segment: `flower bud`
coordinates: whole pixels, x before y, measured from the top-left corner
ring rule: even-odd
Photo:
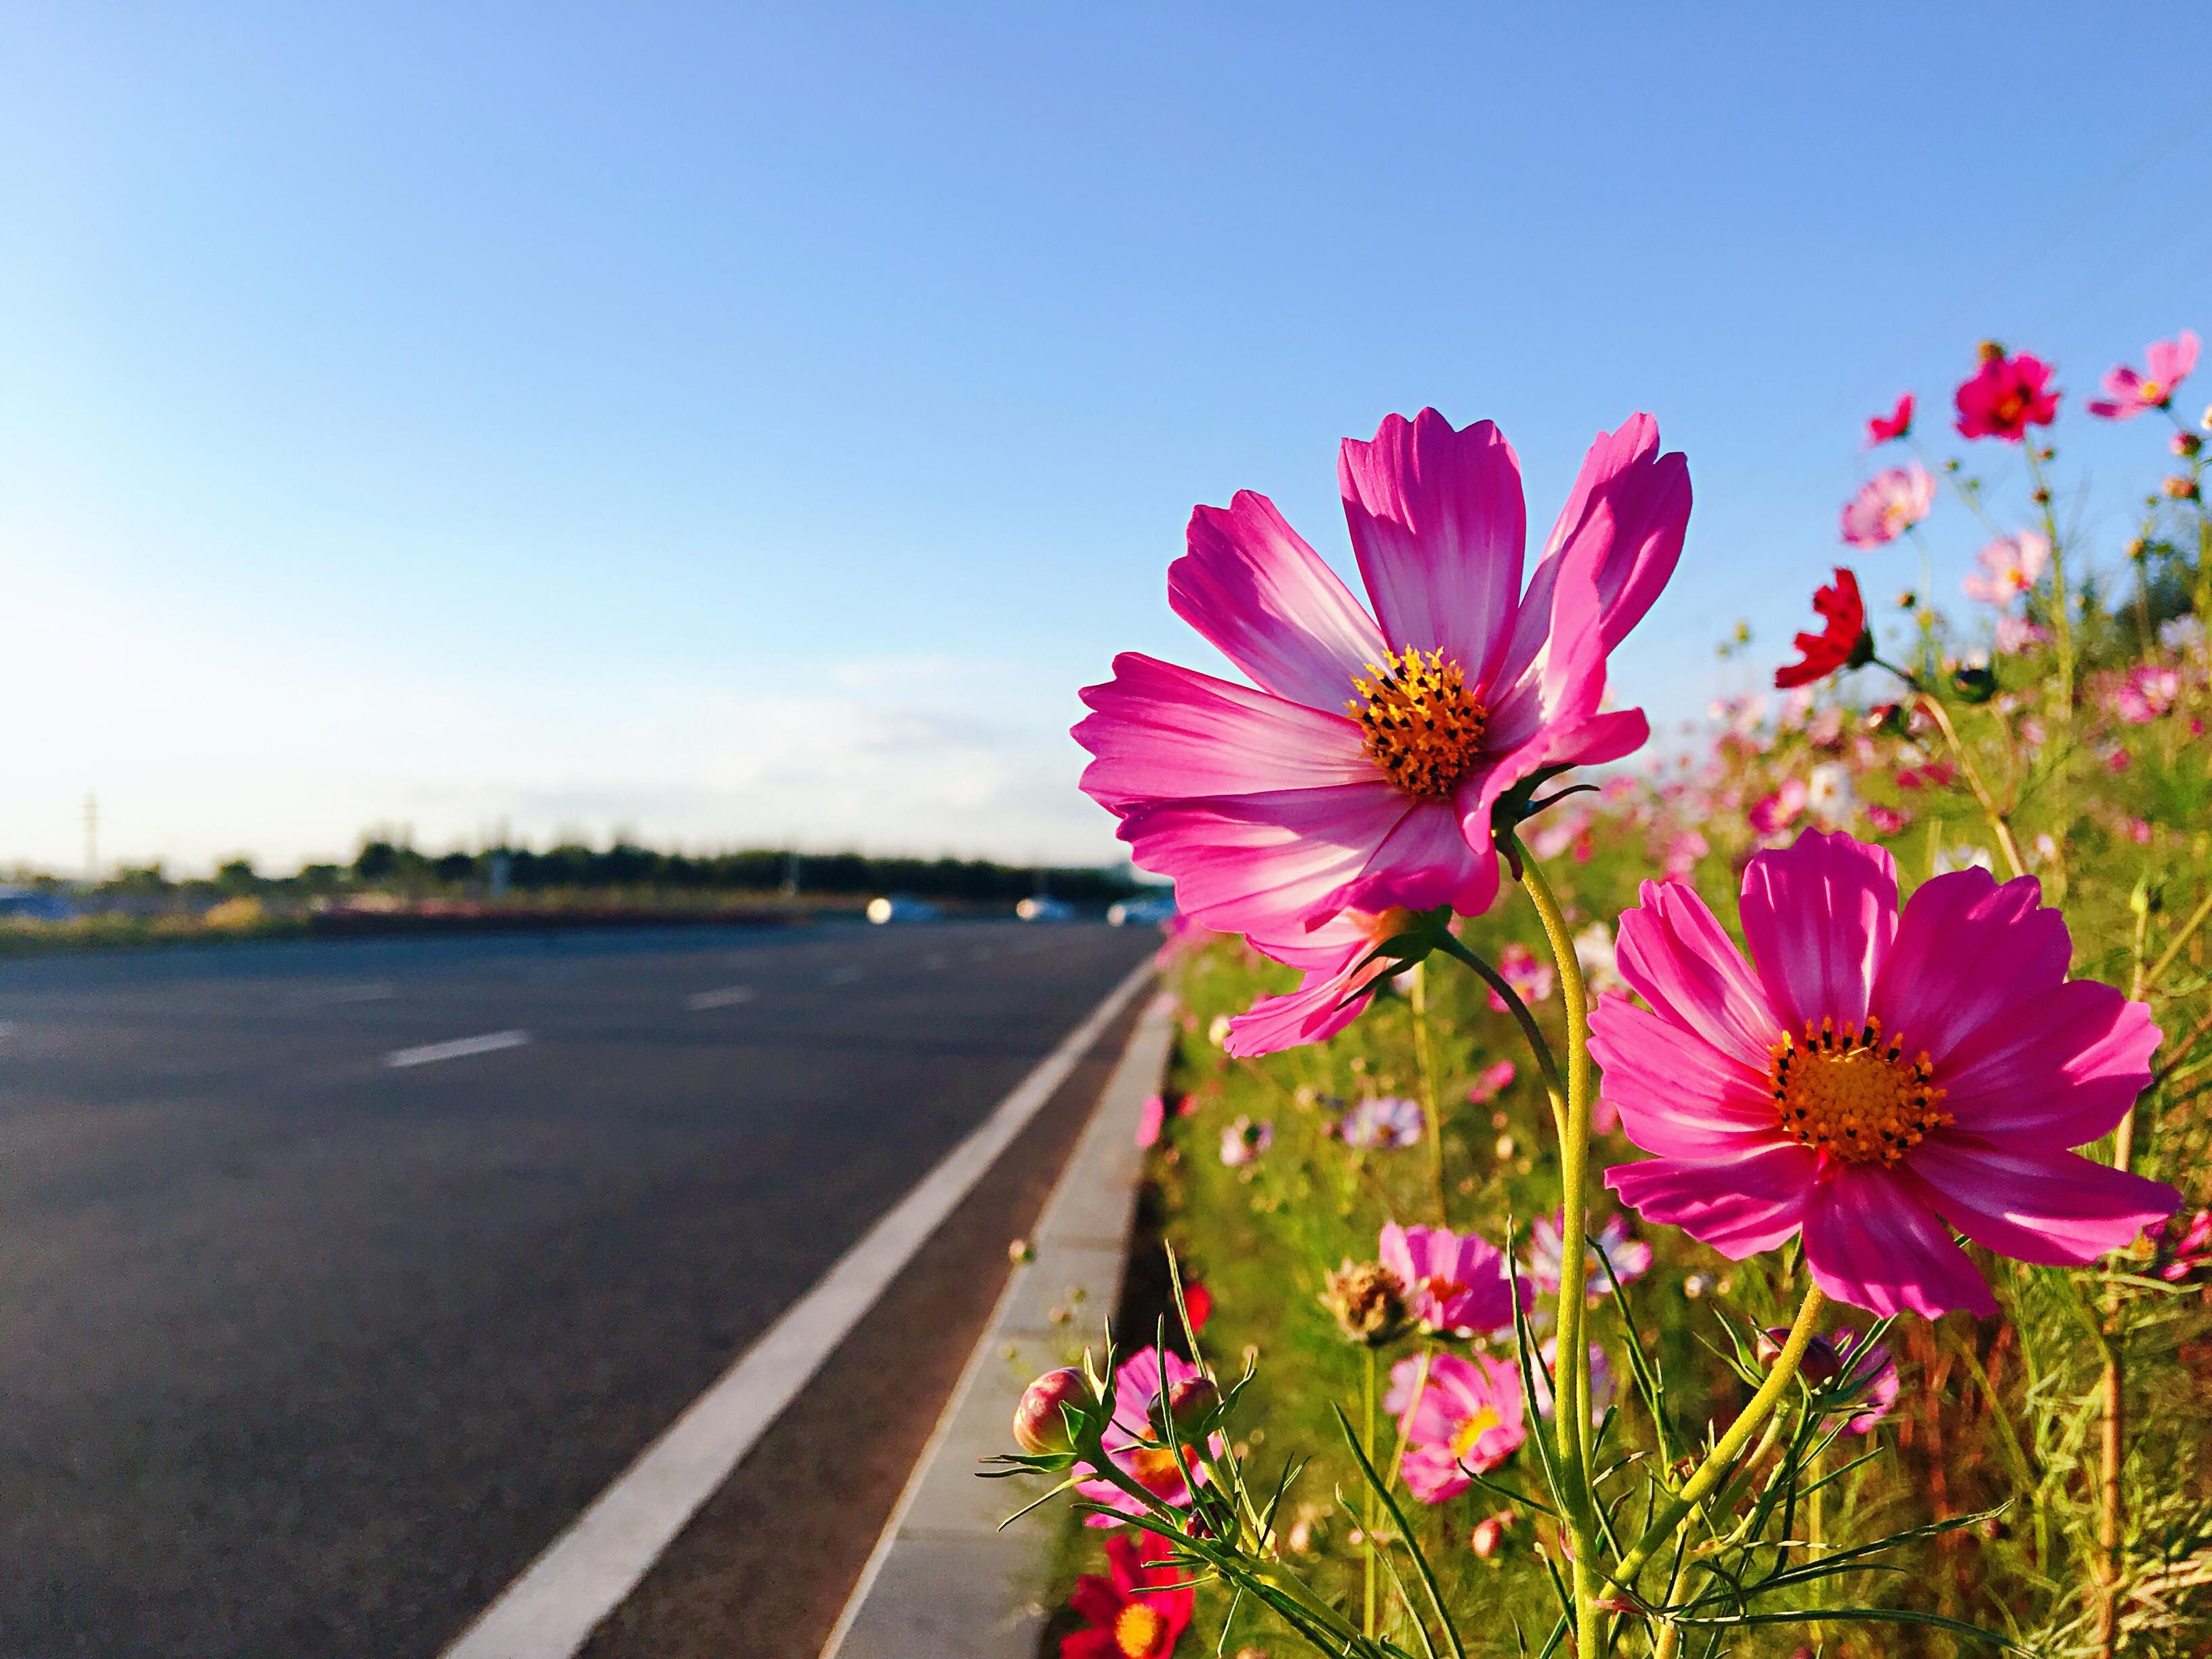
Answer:
[[[1088,1407],[1091,1399],[1082,1371],[1070,1367],[1048,1372],[1030,1383],[1018,1402],[1012,1423],[1013,1439],[1024,1452],[1038,1455],[1066,1453],[1073,1449],[1062,1406],[1079,1411]]]
[[[2173,475],[2164,479],[2161,486],[2163,492],[2168,498],[2178,501],[2194,500],[2199,493],[2197,481],[2185,475]]]
[[[1347,1258],[1338,1270],[1327,1275],[1321,1302],[1334,1314],[1346,1339],[1370,1346],[1382,1346],[1402,1334],[1408,1322],[1403,1288],[1396,1276],[1377,1261],[1354,1263]]]
[[[1831,1342],[1816,1335],[1809,1340],[1801,1361],[1798,1374],[1808,1382],[1817,1387],[1833,1382],[1842,1372],[1842,1358]],[[1755,1340],[1755,1352],[1761,1363],[1771,1368],[1780,1357],[1790,1334],[1788,1328],[1776,1327],[1762,1331]]]
[[[1197,1375],[1172,1383],[1164,1395],[1165,1413],[1173,1420],[1178,1439],[1188,1439],[1199,1431],[1219,1406],[1221,1397],[1218,1388],[1210,1377]],[[1161,1416],[1162,1399],[1156,1396],[1151,1411],[1157,1425]]]
[[[1517,1522],[1518,1516],[1510,1509],[1487,1516],[1474,1526],[1470,1535],[1470,1547],[1479,1559],[1489,1560],[1501,1553],[1509,1542],[1509,1534]]]
[[[2175,455],[2186,459],[2195,457],[2202,450],[2203,441],[2197,434],[2185,432],[2176,432],[2170,441],[2172,451]]]

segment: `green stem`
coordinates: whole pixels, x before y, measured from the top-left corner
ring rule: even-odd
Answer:
[[[1410,1000],[1417,1064],[1428,1137],[1438,1226],[1449,1230],[1450,1223],[1437,1077],[1426,1006],[1426,963],[1418,963],[1413,968]]]
[[[1612,1576],[1615,1583],[1629,1588],[1661,1543],[1701,1503],[1722,1484],[1732,1465],[1793,1385],[1826,1298],[1816,1284],[1808,1286],[1781,1352],[1761,1386],[1678,1493],[1650,1522]]]
[[[1574,1577],[1577,1659],[1598,1659],[1606,1623],[1598,1607],[1600,1580],[1595,1560],[1595,1497],[1589,1429],[1589,1358],[1585,1334],[1589,1151],[1593,1075],[1589,1048],[1588,992],[1566,918],[1539,864],[1515,840],[1510,845],[1522,872],[1521,879],[1541,921],[1555,961],[1566,1013],[1568,1065],[1565,1130],[1561,1139],[1562,1255],[1556,1348],[1555,1426],[1570,1502],[1567,1518],[1575,1549]]]
[[[1363,1540],[1364,1568],[1363,1635],[1371,1639],[1376,1633],[1377,1607],[1377,1547],[1376,1533],[1378,1523],[1379,1507],[1371,1483],[1366,1490],[1364,1509]],[[1376,1349],[1371,1346],[1364,1347],[1364,1407],[1363,1449],[1371,1467],[1376,1450]]]
[[[1522,999],[1498,973],[1447,930],[1442,930],[1437,946],[1474,971],[1492,991],[1496,992],[1520,1027],[1529,1047],[1549,1096],[1556,1127],[1564,1139],[1567,1118],[1567,1091],[1547,1042]]]

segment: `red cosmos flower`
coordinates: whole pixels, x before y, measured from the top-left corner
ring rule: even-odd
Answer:
[[[1842,669],[1859,667],[1871,659],[1874,641],[1866,625],[1864,605],[1853,572],[1838,566],[1833,584],[1816,589],[1813,600],[1814,609],[1826,622],[1823,634],[1799,633],[1794,641],[1802,660],[1777,669],[1774,682],[1778,688],[1787,689],[1816,682]]]
[[[1069,1607],[1087,1621],[1088,1628],[1061,1638],[1060,1659],[1167,1659],[1191,1620],[1195,1597],[1185,1570],[1165,1564],[1173,1547],[1164,1539],[1146,1533],[1141,1541],[1121,1533],[1106,1543],[1110,1576],[1083,1575],[1070,1597]]]
[[[1997,437],[2014,443],[2022,441],[2029,426],[2051,424],[2061,393],[2048,386],[2051,368],[2032,355],[2008,356],[1995,343],[1984,343],[1980,368],[1956,390],[1957,429],[1966,438]]]
[[[1909,392],[1900,395],[1892,414],[1870,417],[1867,424],[1866,447],[1870,448],[1908,435],[1911,432],[1915,406],[1914,394]]]

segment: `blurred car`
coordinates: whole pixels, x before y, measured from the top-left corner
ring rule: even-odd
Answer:
[[[1064,902],[1047,896],[1039,896],[1023,899],[1016,907],[1016,916],[1025,921],[1062,922],[1074,920],[1074,908]]]
[[[1176,913],[1176,903],[1171,896],[1135,898],[1115,902],[1106,911],[1106,921],[1114,927],[1164,925],[1173,919]]]
[[[928,902],[906,896],[883,896],[872,899],[866,908],[865,915],[871,923],[880,925],[929,921],[939,919],[941,914],[939,907]]]

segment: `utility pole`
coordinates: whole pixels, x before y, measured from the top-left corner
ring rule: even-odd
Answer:
[[[84,853],[85,878],[88,885],[96,885],[100,876],[97,847],[98,805],[96,793],[88,792],[83,806]]]

